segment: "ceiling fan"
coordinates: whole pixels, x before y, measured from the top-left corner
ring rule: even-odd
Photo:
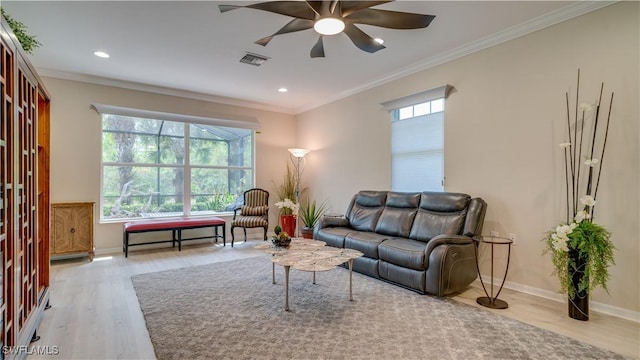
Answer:
[[[313,47],[310,54],[312,58],[325,57],[323,42],[323,37],[337,34],[344,32],[359,49],[370,53],[374,53],[386,47],[359,29],[355,24],[362,24],[394,29],[415,29],[427,27],[436,16],[377,9],[370,8],[390,1],[347,1],[335,0],[333,1],[275,1],[258,3],[246,6],[234,5],[218,5],[221,13],[240,8],[248,8],[266,11],[295,18],[273,34],[254,42],[265,47],[275,36],[309,29],[313,28],[319,35],[319,39]]]

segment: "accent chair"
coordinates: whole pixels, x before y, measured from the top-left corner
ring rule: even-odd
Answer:
[[[231,233],[232,239],[231,244],[232,248],[234,244],[234,229],[237,227],[243,228],[245,243],[247,239],[246,228],[253,228],[262,227],[264,230],[264,240],[267,241],[267,231],[269,226],[268,221],[268,207],[269,194],[267,191],[259,188],[253,188],[244,192],[243,197],[244,201],[242,206],[234,210],[234,215],[231,224]]]

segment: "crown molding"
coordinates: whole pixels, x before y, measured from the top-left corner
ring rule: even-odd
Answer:
[[[44,68],[38,68],[38,72],[41,76],[83,82],[93,84],[108,86],[172,96],[236,106],[260,110],[289,114],[295,114],[294,110],[276,106],[244,100],[202,93],[140,83],[83,74],[66,72]]]
[[[579,1],[546,14],[472,42],[442,53],[406,67],[358,87],[350,89],[337,93],[333,96],[297,109],[294,113],[299,114],[341,99],[407,76],[468,55],[534,32],[619,2],[620,1]]]

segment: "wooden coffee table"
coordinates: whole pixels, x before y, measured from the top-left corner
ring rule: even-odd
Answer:
[[[313,272],[313,284],[316,284],[315,275],[316,271],[327,271],[332,269],[341,264],[348,263],[349,269],[349,300],[353,301],[352,290],[352,277],[353,259],[363,256],[362,253],[356,250],[326,246],[325,242],[312,240],[293,239],[291,243],[288,247],[279,247],[266,243],[260,244],[254,247],[266,252],[272,254],[272,283],[275,284],[275,264],[283,266],[285,271],[285,311],[289,311],[289,298],[288,294],[289,280],[289,272],[291,267],[301,271]]]

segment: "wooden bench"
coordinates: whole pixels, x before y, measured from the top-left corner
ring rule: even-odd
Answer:
[[[128,258],[128,248],[131,246],[146,245],[150,244],[171,242],[174,248],[177,241],[179,251],[181,251],[182,241],[210,238],[214,238],[217,242],[219,238],[223,238],[223,246],[226,246],[226,223],[222,218],[211,216],[200,216],[156,219],[128,222],[123,225],[123,251]],[[129,241],[129,235],[133,233],[139,233],[155,231],[168,231],[172,231],[172,240],[161,240],[130,244]],[[182,238],[182,230],[202,228],[213,227],[215,232],[214,236],[206,236],[190,238]],[[221,227],[222,235],[218,234]]]

